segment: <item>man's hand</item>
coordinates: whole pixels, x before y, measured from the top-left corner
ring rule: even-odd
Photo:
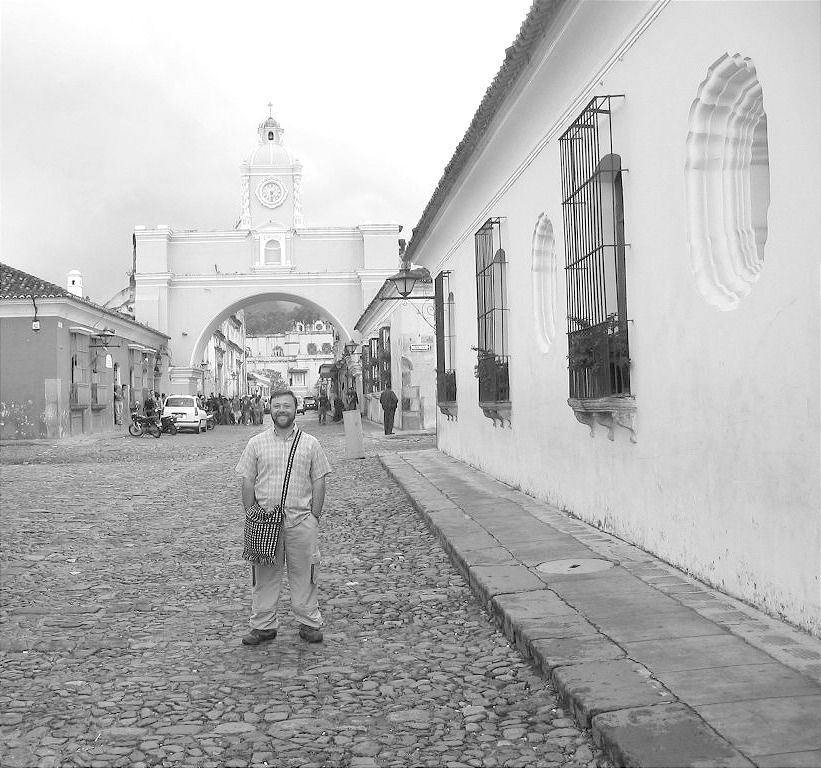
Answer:
[[[312,491],[311,512],[318,522],[319,521],[324,503],[325,491],[325,476],[323,475],[322,477],[312,482]]]

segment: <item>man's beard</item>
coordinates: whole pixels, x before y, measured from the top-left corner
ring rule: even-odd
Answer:
[[[274,423],[278,426],[282,428],[286,428],[292,425],[295,420],[296,414],[279,413],[273,417]],[[280,423],[280,419],[287,419],[286,423]]]

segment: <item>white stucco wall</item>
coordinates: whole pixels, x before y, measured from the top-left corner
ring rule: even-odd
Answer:
[[[448,268],[456,302],[458,422],[439,417],[439,448],[623,537],[735,595],[817,633],[821,631],[821,495],[819,491],[819,166],[819,5],[812,3],[590,3],[565,10],[565,34],[537,57],[526,87],[513,95],[414,258],[434,273]],[[593,439],[568,406],[565,280],[558,137],[593,95],[623,94],[627,97],[613,117],[615,150],[623,160],[627,251],[627,297],[630,326],[631,388],[637,404],[637,444],[619,427],[612,442],[601,427]],[[763,272],[735,310],[721,311],[707,303],[696,287],[688,253],[684,169],[689,110],[709,66],[725,53],[752,58],[761,84],[768,122],[770,205]],[[489,216],[503,216],[502,237],[508,260],[511,354],[512,426],[496,429],[479,409],[475,366],[476,314],[473,232]],[[556,339],[545,353],[535,340],[530,241],[539,216],[544,211],[554,226],[558,266]]]

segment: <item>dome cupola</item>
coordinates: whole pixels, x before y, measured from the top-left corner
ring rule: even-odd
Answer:
[[[293,166],[297,162],[293,155],[283,145],[283,137],[284,131],[276,119],[272,117],[271,110],[273,105],[269,103],[269,115],[258,127],[258,143],[246,158],[245,163],[252,166],[287,167]]]

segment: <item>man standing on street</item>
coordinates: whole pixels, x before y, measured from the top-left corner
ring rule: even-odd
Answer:
[[[279,623],[277,612],[286,560],[293,613],[300,623],[299,636],[311,643],[322,642],[322,618],[318,605],[317,583],[319,567],[318,525],[325,497],[325,477],[332,469],[317,438],[303,432],[300,436],[293,462],[285,504],[285,518],[276,551],[276,562],[272,565],[252,564],[252,603],[250,619],[251,632],[242,639],[243,644],[255,646],[276,636]],[[270,400],[270,411],[274,426],[250,438],[235,470],[242,477],[242,501],[245,511],[255,503],[270,511],[280,503],[287,461],[297,433],[295,425],[297,398],[291,390],[274,392]]]
[[[397,396],[392,389],[388,388],[381,393],[380,400],[383,410],[383,416],[384,432],[386,435],[393,434],[393,429],[394,417],[398,402]]]

